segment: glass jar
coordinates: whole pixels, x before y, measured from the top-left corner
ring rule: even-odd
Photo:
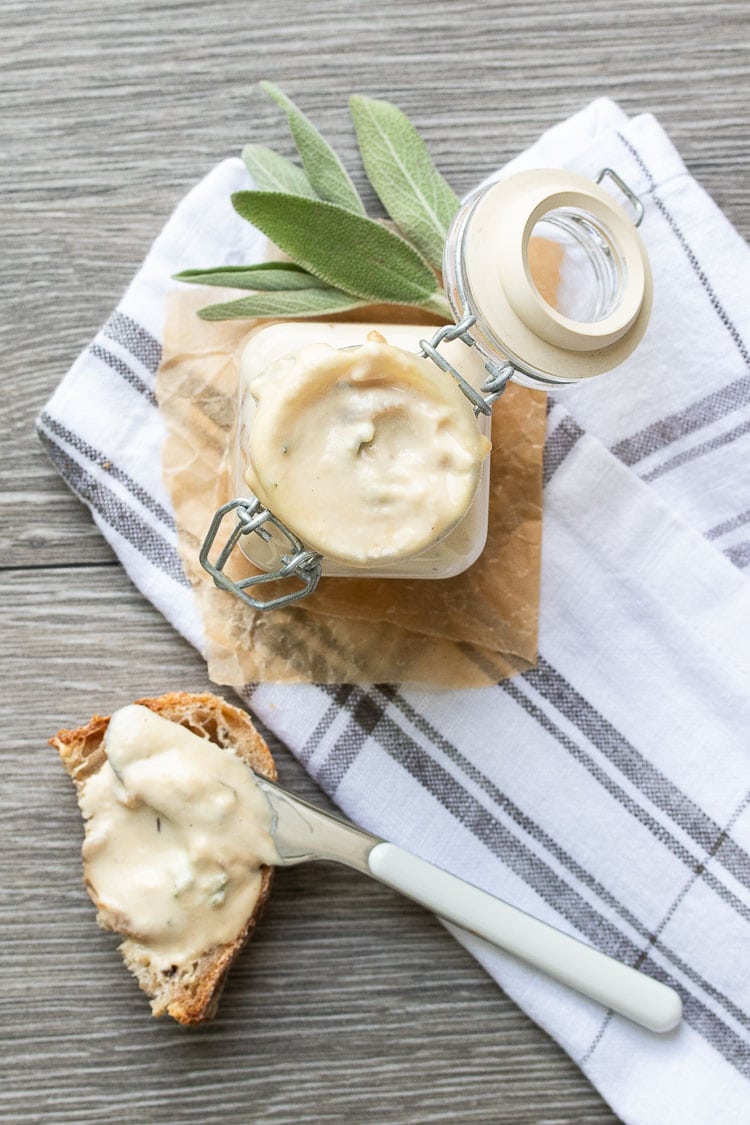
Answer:
[[[612,169],[604,169],[596,183],[569,172],[543,168],[498,179],[477,190],[463,204],[447,236],[444,258],[444,286],[457,324],[438,330],[422,325],[281,322],[254,332],[242,354],[234,480],[235,498],[216,513],[199,558],[217,583],[260,610],[286,605],[313,592],[321,575],[444,579],[462,572],[480,555],[487,537],[490,460],[477,452],[489,449],[490,409],[510,379],[527,386],[547,388],[586,379],[619,366],[641,340],[651,312],[652,284],[647,254],[637,230],[643,206]],[[330,444],[362,423],[358,405],[331,413],[321,427],[319,412],[308,408],[324,382],[331,394],[362,390],[362,375],[349,375],[366,356],[366,341],[375,329],[397,370],[415,368],[393,384],[393,395],[411,393],[422,379],[423,392],[401,441],[380,457],[384,499],[393,480],[403,480],[411,462],[421,472],[432,442],[443,441],[445,427],[461,422],[463,438],[452,440],[475,458],[470,492],[462,478],[462,502],[444,518],[430,514],[457,481],[432,470],[412,508],[415,536],[384,537],[376,508],[355,512],[358,544],[347,533],[346,512],[320,484]],[[286,450],[278,419],[295,428],[303,414],[309,419],[313,453],[306,456],[310,469],[297,474],[294,496],[272,479],[274,472],[286,483]],[[261,573],[234,583],[223,569],[236,544]],[[393,417],[392,403],[365,420],[366,441]],[[224,518],[232,514],[237,521],[216,561],[210,557]],[[610,176],[636,212],[635,221],[600,183]],[[554,260],[555,284],[550,287],[535,250],[542,244]],[[342,494],[353,489],[359,466],[353,458],[340,474]],[[269,476],[256,462],[264,445],[276,468]],[[418,449],[417,432],[432,413],[434,430]],[[280,594],[263,599],[260,586],[281,582]],[[449,441],[442,457],[446,466],[457,463]],[[465,411],[474,412],[467,430]],[[375,503],[368,479],[368,503]]]
[[[382,337],[389,348],[395,348],[426,367],[430,381],[441,385],[453,400],[453,409],[462,408],[470,417],[472,426],[484,437],[484,452],[489,451],[490,414],[475,415],[457,388],[453,377],[419,356],[421,340],[434,334],[434,326],[378,324],[301,322],[269,325],[251,336],[241,356],[239,379],[239,410],[235,441],[233,485],[235,496],[254,497],[247,478],[252,475],[251,454],[258,411],[258,385],[264,379],[273,381],[274,388],[283,394],[292,377],[296,358],[321,345],[343,352],[355,362],[364,342],[374,333]],[[447,578],[462,572],[478,558],[486,541],[488,518],[489,460],[482,455],[470,496],[458,501],[457,520],[450,517],[440,526],[438,513],[431,514],[428,521],[437,524],[432,541],[407,554],[392,547],[377,548],[376,557],[357,564],[344,544],[346,527],[336,534],[343,515],[329,511],[331,522],[323,543],[314,535],[301,536],[309,544],[312,539],[321,555],[322,575],[406,578]],[[252,563],[267,571],[276,567],[289,542],[272,526],[269,540],[245,536],[239,544]],[[461,369],[463,376],[478,393],[487,376],[481,358],[460,340],[445,343],[444,354]],[[269,496],[268,504],[285,525],[300,532],[300,524],[283,505],[274,504]],[[415,450],[405,449],[405,465],[389,465],[395,477],[413,469]],[[422,507],[430,505],[430,495],[420,499]],[[292,400],[287,406],[293,411],[297,404]],[[289,393],[301,395],[299,387]],[[356,469],[356,459],[351,458],[352,468]],[[323,365],[329,358],[322,352]],[[417,515],[428,518],[426,511]]]

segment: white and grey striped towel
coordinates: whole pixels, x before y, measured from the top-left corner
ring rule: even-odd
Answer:
[[[618,372],[554,396],[547,447],[539,666],[494,688],[460,694],[344,686],[259,686],[248,699],[349,817],[670,984],[683,995],[682,1027],[664,1038],[645,1032],[472,938],[457,934],[509,994],[561,1043],[624,1120],[641,1125],[725,1125],[750,1121],[750,587],[746,569],[750,564],[750,251],[695,181],[652,116],[629,119],[612,103],[602,99],[546,135],[512,167],[555,164],[593,175],[606,164],[615,168],[646,202],[643,230],[655,273],[655,312],[645,342]],[[249,261],[261,254],[258,237],[231,211],[229,192],[248,182],[239,160],[228,160],[211,172],[177,208],[113,316],[63,381],[39,419],[39,435],[61,473],[86,503],[137,585],[191,642],[201,646],[201,623],[176,552],[173,519],[159,469],[162,430],[153,395],[164,297],[170,275],[182,267]]]

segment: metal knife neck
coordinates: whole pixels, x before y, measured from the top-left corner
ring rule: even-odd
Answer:
[[[327,860],[344,864],[365,873],[369,873],[368,858],[370,852],[381,840],[337,816],[324,812],[256,774],[256,781],[266,796],[272,813],[271,833],[282,865],[287,866],[315,860]]]

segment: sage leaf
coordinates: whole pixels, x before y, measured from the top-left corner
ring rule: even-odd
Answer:
[[[210,305],[201,309],[198,314],[203,319],[209,321],[252,317],[275,318],[316,316],[337,313],[362,306],[367,303],[337,289],[327,287],[269,293],[262,293],[232,301]]]
[[[190,283],[250,290],[273,291],[300,290],[326,287],[326,283],[295,264],[282,262],[267,262],[246,266],[224,266],[207,269],[190,269],[174,275],[175,279]]]
[[[355,213],[365,215],[365,208],[350,178],[337,155],[311,122],[285,93],[271,82],[264,81],[260,83],[261,89],[276,102],[285,113],[308,179],[320,199],[334,203]]]
[[[253,144],[243,147],[242,158],[253,179],[255,187],[260,190],[279,191],[314,198],[319,198],[303,169],[265,146]]]
[[[458,197],[435,167],[425,143],[404,113],[389,102],[355,95],[350,98],[350,109],[365,170],[382,203],[397,226],[435,269],[441,269],[444,244],[448,230],[460,206]]]
[[[330,285],[365,300],[409,304],[422,304],[435,293],[438,287],[435,275],[414,248],[401,237],[381,224],[331,203],[277,193],[246,191],[232,194],[232,202],[237,212],[253,224],[301,266]]]

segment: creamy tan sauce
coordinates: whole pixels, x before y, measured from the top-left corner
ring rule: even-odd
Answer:
[[[270,809],[249,768],[236,755],[139,705],[130,705],[112,715],[104,742],[108,760],[84,785],[78,799],[85,819],[84,873],[103,924],[145,945],[156,968],[182,967],[214,946],[236,939],[252,912],[261,889],[260,865],[279,861],[270,833]]]
[[[326,344],[312,345],[271,365],[251,381],[249,389],[255,404],[248,454],[247,484],[263,503],[311,547],[325,556],[356,566],[417,555],[452,529],[470,506],[490,443],[478,429],[472,408],[451,377],[440,371],[432,362],[389,345],[375,332],[361,348],[335,349]]]

